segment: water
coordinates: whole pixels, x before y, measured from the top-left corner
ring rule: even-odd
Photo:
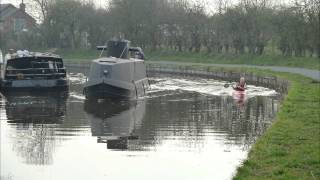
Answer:
[[[69,75],[71,83],[69,95],[61,98],[61,94],[45,94],[38,96],[1,97],[0,102],[1,159],[1,179],[23,180],[30,179],[34,180],[105,179],[182,179],[186,180],[203,179],[231,179],[237,168],[246,157],[251,146],[262,133],[270,126],[279,106],[278,96],[276,92],[266,88],[250,86],[246,94],[234,93],[232,89],[224,87],[225,82],[197,78],[161,77],[151,78],[152,85],[147,97],[141,98],[136,101],[87,101],[82,94],[82,86],[86,78],[82,73],[74,73]]]

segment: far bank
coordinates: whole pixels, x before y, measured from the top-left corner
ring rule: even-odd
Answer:
[[[147,61],[160,61],[183,62],[193,63],[216,64],[237,64],[248,65],[271,66],[278,66],[295,67],[311,69],[316,70],[320,70],[320,59],[315,57],[290,57],[279,55],[275,55],[265,54],[260,56],[247,54],[242,55],[234,54],[215,54],[187,52],[166,51],[162,51],[145,51]],[[66,61],[71,62],[84,62],[89,61],[98,57],[99,56],[99,52],[95,50],[70,50],[58,49],[56,53],[61,55]]]

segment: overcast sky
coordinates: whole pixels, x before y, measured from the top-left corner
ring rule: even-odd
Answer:
[[[107,4],[108,0],[78,0],[81,1],[93,1],[96,5],[98,7],[103,7]],[[0,3],[11,3],[17,6],[21,3],[21,0],[0,0]],[[271,0],[274,2],[278,4],[286,4],[293,1],[294,0]],[[204,2],[208,4],[209,6],[214,7],[214,4],[219,0],[201,0]],[[228,0],[232,3],[236,3],[240,0]],[[30,0],[25,0],[23,1],[27,4],[29,4]],[[188,0],[191,1],[198,1],[196,0]]]

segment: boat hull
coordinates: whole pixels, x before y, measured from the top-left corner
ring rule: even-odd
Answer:
[[[125,98],[130,98],[134,95],[132,95],[132,91],[128,89],[121,88],[104,83],[100,83],[102,84],[98,84],[91,86],[85,87],[84,89],[84,93],[86,97],[86,98],[99,99]]]
[[[0,92],[4,94],[6,94],[12,92],[39,92],[43,91],[47,92],[54,91],[64,91],[68,90],[68,82],[66,79],[50,80],[43,80],[39,79],[41,80],[14,80],[12,81],[8,80],[4,80],[0,82]]]

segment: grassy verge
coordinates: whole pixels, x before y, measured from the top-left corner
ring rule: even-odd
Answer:
[[[248,68],[233,68],[209,67],[214,71],[251,72],[263,76],[274,75],[290,81],[290,87],[287,95],[281,105],[280,109],[274,122],[264,135],[261,136],[253,146],[250,151],[247,159],[237,171],[234,180],[268,179],[297,179],[316,180],[320,179],[320,83],[299,75],[284,73],[273,72],[268,70],[264,70]],[[198,66],[194,66],[196,69]]]
[[[274,75],[290,80],[291,86],[288,94],[282,105],[275,121],[265,134],[255,143],[249,153],[248,158],[238,170],[234,180],[263,179],[320,179],[320,93],[320,84],[302,76],[282,73],[276,73],[268,72]],[[253,71],[261,75],[262,71],[244,69],[243,71]]]
[[[286,57],[278,55],[265,55],[259,56],[246,54],[244,55],[222,54],[218,55],[201,53],[176,52],[167,51],[165,52],[158,51],[156,52],[151,52],[147,53],[148,60],[157,61],[161,60],[164,61],[191,62],[201,63],[224,64],[239,64],[262,65],[284,66],[293,67],[301,67],[311,69],[316,69],[320,70],[320,58],[302,57]]]
[[[274,75],[280,78],[290,80],[290,85],[289,92],[282,103],[280,109],[274,122],[264,135],[261,136],[253,146],[250,151],[247,159],[238,170],[234,178],[235,180],[266,179],[266,180],[273,179],[301,179],[316,180],[320,179],[320,83],[299,75],[284,73],[273,72],[269,70],[264,70],[249,68],[236,68],[210,67],[211,71],[240,72],[252,72],[257,75],[264,76]],[[191,66],[196,69],[204,66]]]
[[[260,56],[245,54],[247,55],[238,55],[228,54],[218,55],[203,53],[173,52],[175,51],[155,51],[153,52],[146,52],[147,60],[154,61],[169,61],[184,62],[218,64],[239,64],[262,65],[287,66],[290,67],[301,67],[311,69],[315,69],[320,70],[320,58],[300,57],[285,57],[278,55],[264,55]],[[100,52],[96,50],[71,50],[59,49],[56,53],[60,55],[68,62],[84,62],[89,61],[98,57]]]
[[[54,53],[58,54],[62,57],[67,61],[88,61],[98,57],[99,55],[99,51],[95,50],[91,50],[83,49],[85,50],[78,49],[74,50],[60,49],[59,49]]]

